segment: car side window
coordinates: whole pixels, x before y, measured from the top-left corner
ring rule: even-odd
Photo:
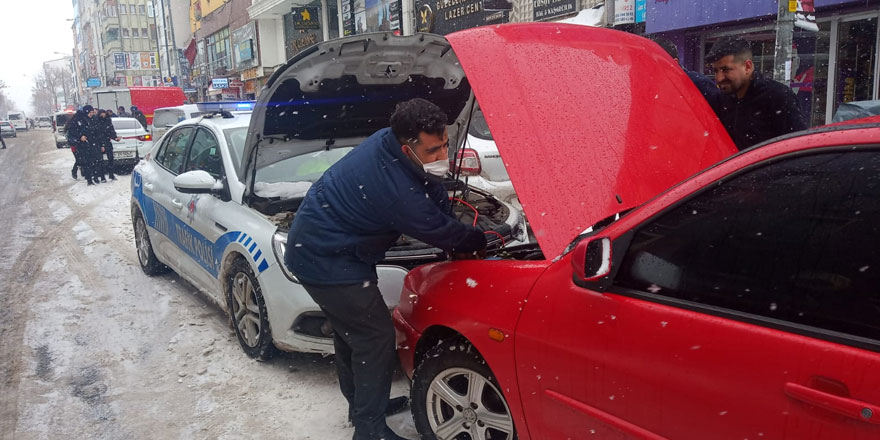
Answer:
[[[220,178],[222,174],[222,158],[219,144],[214,136],[209,130],[203,129],[198,129],[193,140],[188,156],[185,171],[202,170],[207,172],[216,178]]]
[[[168,137],[160,151],[159,151],[155,160],[174,174],[178,174],[185,162],[186,156],[186,150],[193,133],[193,127],[184,127],[169,134]]]
[[[614,281],[616,286],[749,314],[880,341],[880,209],[880,151],[847,151],[786,158],[719,182],[712,187],[661,215],[637,230]]]

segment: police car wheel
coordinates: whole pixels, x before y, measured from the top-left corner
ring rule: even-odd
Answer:
[[[431,440],[467,437],[474,439],[485,438],[504,440],[517,440],[517,434],[509,408],[492,371],[477,350],[465,338],[452,338],[440,342],[425,354],[414,372],[411,393],[412,412],[416,427],[422,439]]]
[[[261,288],[251,267],[245,259],[239,257],[233,263],[228,273],[227,284],[227,306],[239,342],[246,355],[259,361],[264,361],[273,357],[278,351],[273,342],[267,314],[267,309],[262,294]]]
[[[135,242],[140,265],[144,273],[151,276],[165,272],[168,268],[158,260],[153,251],[153,248],[148,233],[146,223],[140,211],[135,210],[133,225],[134,223]]]

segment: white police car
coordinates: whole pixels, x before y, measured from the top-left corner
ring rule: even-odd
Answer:
[[[336,161],[378,129],[385,128],[396,103],[415,97],[433,98],[451,116],[450,139],[457,139],[457,133],[465,133],[473,97],[456,58],[447,54],[448,43],[440,36],[395,37],[387,33],[352,37],[319,44],[306,50],[274,73],[251,114],[223,112],[183,121],[172,128],[134,169],[132,180],[132,216],[140,264],[147,274],[156,274],[168,266],[206,293],[230,315],[242,349],[251,357],[265,360],[277,350],[332,353],[332,329],[321,311],[282,262],[290,222],[309,187]],[[457,203],[454,214],[469,224],[475,223],[486,231],[491,248],[526,240],[526,222],[518,210],[486,193],[451,179],[447,185],[451,195],[468,203]],[[441,250],[404,236],[394,245],[378,268],[379,286],[389,308],[396,306],[407,269],[446,258]]]

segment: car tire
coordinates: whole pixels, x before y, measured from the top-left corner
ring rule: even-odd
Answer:
[[[411,393],[412,411],[416,427],[423,440],[450,440],[461,436],[466,433],[468,438],[491,438],[495,440],[515,440],[517,435],[509,407],[491,370],[483,358],[467,340],[460,337],[442,341],[428,351],[422,358],[414,372]],[[477,398],[470,397],[474,386],[482,387],[482,391]]]
[[[56,148],[59,149],[63,148],[63,144],[59,143],[56,142]]]
[[[135,210],[133,221],[135,240],[140,267],[146,275],[151,276],[165,272],[169,269],[159,261],[154,252],[149,236],[145,220],[139,210]]]
[[[236,258],[227,273],[226,286],[227,308],[240,345],[245,353],[250,357],[260,361],[265,361],[275,356],[279,352],[273,342],[271,330],[269,325],[267,309],[262,293],[261,287],[249,263],[243,258]]]

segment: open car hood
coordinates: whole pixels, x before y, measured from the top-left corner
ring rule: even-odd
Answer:
[[[656,44],[635,35],[606,29],[549,23],[531,23],[481,27],[447,35],[479,102],[515,189],[544,254],[550,258],[561,253],[565,246],[586,228],[604,218],[647,201],[677,183],[738,151],[708,104],[679,66]]]
[[[242,158],[243,181],[251,178],[249,170],[266,166],[291,157],[330,148],[355,146],[378,130],[389,126],[390,117],[398,103],[417,97],[429,99],[446,111],[450,122],[449,136],[459,144],[465,141],[456,134],[463,131],[472,98],[470,87],[457,58],[445,37],[427,34],[399,37],[386,33],[373,33],[322,42],[307,49],[290,60],[272,75],[254,108]]]

